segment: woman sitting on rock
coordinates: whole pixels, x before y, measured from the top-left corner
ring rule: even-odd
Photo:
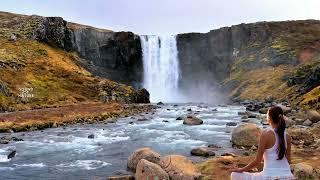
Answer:
[[[250,163],[246,166],[242,168],[236,168],[231,170],[231,180],[272,180],[277,179],[281,180],[288,179],[294,179],[294,178],[290,170],[290,166],[289,164],[290,160],[291,148],[291,137],[285,133],[286,126],[282,109],[276,106],[269,109],[267,115],[267,120],[271,128],[269,128],[262,132],[257,153],[255,160]],[[263,171],[258,173],[250,173],[246,172],[258,166],[261,162],[263,157],[264,163]]]

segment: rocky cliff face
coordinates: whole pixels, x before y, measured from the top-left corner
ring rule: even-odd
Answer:
[[[245,99],[249,98],[260,99],[269,95],[284,99],[288,98],[282,90],[291,88],[286,85],[283,89],[276,87],[287,83],[296,85],[296,82],[304,82],[291,73],[297,68],[318,61],[320,49],[317,43],[320,37],[320,21],[310,20],[304,21],[269,22],[263,22],[248,24],[242,24],[210,31],[207,33],[195,33],[179,34],[177,37],[177,42],[182,79],[181,78],[180,85],[183,89],[193,91],[204,87],[209,93],[218,88],[221,92],[225,92],[235,98]],[[270,90],[261,91],[262,95],[257,92],[249,91],[247,87],[253,84],[252,80],[261,82],[255,82],[257,91],[262,88]],[[319,84],[314,83],[316,75],[313,72],[312,79],[313,84],[311,89],[318,86]],[[272,82],[275,87],[269,87],[262,86],[275,79],[277,82]],[[272,69],[280,72],[276,75],[272,74]],[[294,76],[289,83],[289,76]],[[260,71],[265,73],[257,76]],[[272,79],[267,79],[267,77],[275,77]],[[280,89],[278,91],[273,89]]]
[[[114,32],[106,30],[102,30],[86,26],[68,23],[61,18],[53,17],[27,16],[0,12],[0,112],[30,109],[34,109],[46,107],[53,107],[82,102],[97,102],[95,101],[130,103],[149,103],[149,93],[144,89],[138,90],[118,82],[125,82],[129,84],[139,80],[138,74],[134,72],[140,68],[141,52],[139,41],[135,35],[129,32]],[[94,75],[100,75],[105,78],[98,77]],[[117,80],[117,82],[108,79]]]
[[[77,52],[82,60],[82,65],[94,75],[96,75],[116,81],[137,87],[139,86],[142,78],[142,52],[139,38],[140,37],[130,32],[115,32],[108,30],[99,29],[92,27],[73,23],[69,23],[59,17],[26,16],[7,13],[2,13],[2,17],[1,27],[9,29],[4,34],[5,37],[14,36],[20,38],[26,38],[33,39],[50,44],[52,46],[64,49],[68,51]],[[11,19],[7,16],[12,16]]]
[[[49,43],[58,47],[63,48],[69,51],[74,51],[78,53],[83,60],[83,65],[93,74],[119,82],[138,87],[142,77],[142,52],[139,37],[131,32],[115,32],[72,23],[68,23],[61,18],[57,17],[48,17],[46,18],[40,17],[43,21],[36,32],[41,32],[35,36],[35,38]]]
[[[142,52],[139,37],[131,32],[115,32],[104,30],[102,30],[90,27],[72,24],[71,23],[67,25],[71,32],[70,37],[72,46],[65,48],[78,52],[84,60],[84,64],[93,74],[137,87],[139,87],[141,82],[143,69],[142,64]]]

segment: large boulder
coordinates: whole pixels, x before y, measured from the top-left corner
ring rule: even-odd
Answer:
[[[245,124],[240,124],[240,125],[233,129],[232,134],[231,141],[237,146],[241,146],[250,147],[254,145],[258,145],[260,134],[261,136],[261,130],[256,124],[250,123],[243,123]]]
[[[137,90],[136,94],[136,98],[135,103],[150,103],[150,95],[148,91],[144,88]]]
[[[302,144],[303,145],[310,145],[314,143],[314,138],[311,132],[306,128],[291,128],[287,130],[288,134],[292,137],[292,143],[296,145]]]
[[[166,171],[165,171],[158,165],[148,161],[144,159],[141,159],[138,164],[136,168],[136,172],[135,177],[137,180],[155,180],[153,179],[162,180],[170,180],[169,176]]]
[[[128,169],[134,172],[136,171],[137,164],[138,164],[141,159],[144,159],[157,164],[160,160],[160,154],[156,152],[155,152],[149,148],[140,148],[133,152],[128,158],[127,165]]]
[[[184,118],[183,124],[190,125],[199,125],[203,124],[203,121],[200,119],[194,116],[189,116],[191,115],[187,116]]]
[[[316,173],[314,168],[311,166],[305,163],[299,163],[297,164],[293,164],[291,167],[294,177],[298,178],[299,179],[317,179],[319,178],[319,174]]]
[[[315,110],[310,110],[307,112],[307,116],[308,118],[312,123],[316,123],[320,121],[320,113]]]
[[[192,161],[183,156],[179,155],[167,155],[169,156],[162,157],[160,161],[160,166],[167,172],[170,177],[171,180],[194,180],[199,178],[201,174],[192,162]]]
[[[191,150],[191,155],[198,156],[208,157],[211,156],[215,156],[215,150],[216,150],[215,148],[203,147],[198,147],[200,148],[195,148]]]

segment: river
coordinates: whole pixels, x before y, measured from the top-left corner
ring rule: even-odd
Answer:
[[[245,108],[241,106],[213,106],[202,104],[167,104],[158,109],[153,113],[146,113],[137,115],[133,117],[122,118],[114,123],[84,124],[71,125],[66,127],[53,128],[40,131],[15,133],[10,135],[23,139],[23,141],[0,145],[0,179],[28,179],[32,180],[41,179],[105,179],[105,177],[117,173],[125,173],[126,167],[127,157],[135,150],[142,147],[150,147],[163,155],[170,154],[181,154],[189,157],[194,161],[201,161],[203,158],[195,157],[191,157],[190,150],[195,147],[206,146],[209,144],[216,144],[222,147],[215,153],[219,155],[224,152],[232,152],[237,150],[232,148],[230,141],[231,132],[233,127],[226,126],[226,122],[240,122],[241,118],[238,114],[239,111],[245,111]],[[204,124],[196,126],[183,125],[183,121],[175,120],[179,116],[187,115],[188,114],[194,114],[203,120]],[[8,160],[6,156],[10,151],[10,149],[15,149],[18,153],[13,159]],[[95,134],[93,140],[87,137],[91,134]],[[146,121],[137,121],[142,118],[146,118]],[[1,134],[0,136],[8,135],[10,134]],[[188,109],[192,109],[191,113]]]

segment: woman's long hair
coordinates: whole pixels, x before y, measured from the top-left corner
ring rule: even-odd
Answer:
[[[270,108],[269,109],[269,113],[268,113],[270,118],[273,123],[278,125],[278,126],[275,130],[278,136],[278,159],[276,160],[280,160],[283,159],[284,156],[286,151],[285,139],[285,132],[286,124],[283,115],[283,111],[281,107],[275,106]]]

